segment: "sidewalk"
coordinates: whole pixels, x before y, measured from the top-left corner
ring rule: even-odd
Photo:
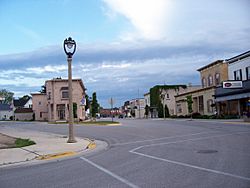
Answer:
[[[77,143],[67,143],[67,137],[65,136],[50,133],[46,133],[27,130],[7,127],[1,127],[0,130],[1,133],[12,137],[28,139],[27,138],[36,142],[36,144],[22,148],[16,148],[0,149],[0,167],[13,164],[20,164],[18,163],[34,160],[38,161],[39,160],[46,160],[58,158],[75,155],[81,152],[86,151],[87,148],[94,148],[94,143],[88,139],[76,138]]]

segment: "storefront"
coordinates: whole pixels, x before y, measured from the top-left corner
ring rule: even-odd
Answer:
[[[226,88],[220,87],[216,88],[215,93],[215,97],[216,107],[218,114],[222,116],[227,115],[242,117],[243,117],[244,114],[250,114],[250,80],[244,80],[246,81],[242,81],[242,88]]]

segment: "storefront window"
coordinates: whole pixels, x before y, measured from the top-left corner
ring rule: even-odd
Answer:
[[[246,79],[249,80],[250,80],[250,66],[248,67],[246,67]]]

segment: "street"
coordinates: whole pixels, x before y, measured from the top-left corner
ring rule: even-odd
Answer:
[[[100,187],[119,187],[170,188],[175,187],[196,188],[219,188],[223,187],[230,188],[250,188],[250,124],[235,121],[195,120],[191,121],[186,119],[170,120],[144,120],[120,119],[121,126],[94,126],[74,125],[76,136],[104,141],[108,143],[108,147],[98,151],[89,153],[85,155],[63,160],[51,161],[47,163],[6,168],[0,168],[0,188],[28,188],[73,187],[91,187],[95,188]],[[8,126],[44,132],[49,132],[64,135],[68,135],[68,126],[65,124],[51,124],[36,122],[0,122],[0,127]]]

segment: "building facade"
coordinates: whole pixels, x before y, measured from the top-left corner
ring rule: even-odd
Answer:
[[[250,51],[241,54],[233,57],[229,59],[225,60],[228,64],[228,76],[229,74],[228,82],[231,83],[236,83],[236,82],[240,84],[239,87],[223,87],[223,86],[216,88],[215,94],[215,98],[216,106],[218,110],[218,114],[222,116],[226,115],[242,117],[244,113],[250,114]]]
[[[145,99],[143,98],[136,98],[138,99],[133,99],[129,101],[126,101],[124,105],[124,111],[125,117],[132,117],[140,119],[140,118],[144,118],[145,116],[145,108],[146,104],[145,103]]]
[[[10,104],[1,104],[0,102],[0,120],[13,120],[14,113],[12,108]]]
[[[67,121],[69,117],[69,111],[68,80],[59,78],[56,79],[49,80],[45,81],[46,93],[32,94],[33,110],[35,114],[35,120],[55,122],[56,121]],[[73,112],[75,120],[79,121],[85,119],[85,88],[81,79],[73,79],[72,82],[73,107]]]
[[[215,103],[214,96],[216,87],[219,87],[223,81],[228,80],[228,65],[225,61],[221,60],[217,60],[217,61],[211,63],[205,66],[198,69],[200,73],[200,78],[202,86],[202,88],[200,89],[178,95],[175,97],[176,105],[177,116],[184,116],[190,114],[188,113],[187,102],[187,96],[192,96],[193,103],[192,105],[192,109],[193,113],[198,113],[202,115],[212,115],[216,113]]]
[[[24,120],[24,121],[28,120],[32,120],[34,119],[33,116],[32,104],[32,100],[30,96],[26,96],[18,99],[14,99],[13,101],[14,107],[14,119],[18,121],[19,120]]]

